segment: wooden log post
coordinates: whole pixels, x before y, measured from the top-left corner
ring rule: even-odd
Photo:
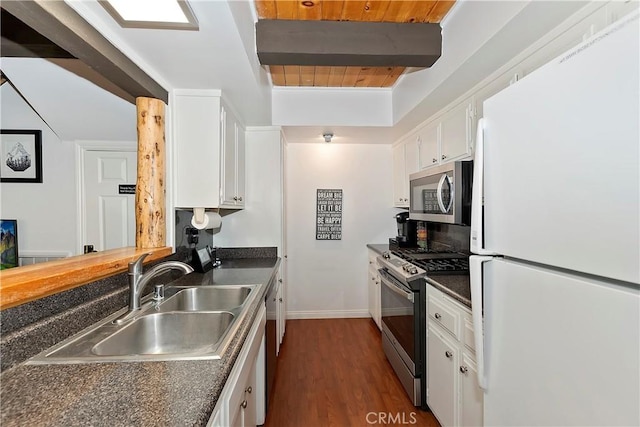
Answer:
[[[166,246],[165,185],[165,107],[164,102],[156,98],[136,97],[138,148],[137,160],[137,179],[135,203],[136,215],[136,248],[156,248]]]

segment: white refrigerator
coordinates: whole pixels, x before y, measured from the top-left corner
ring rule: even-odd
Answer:
[[[474,175],[470,267],[478,376],[484,399],[484,424],[506,426],[585,426],[640,425],[640,88],[640,22],[636,11],[487,100],[478,128]]]

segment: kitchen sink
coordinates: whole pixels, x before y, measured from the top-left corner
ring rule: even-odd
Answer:
[[[221,285],[190,287],[168,285],[165,290],[166,299],[156,302],[147,297],[143,302],[142,308],[127,322],[116,322],[128,309],[123,309],[28,360],[26,364],[62,364],[108,362],[124,362],[220,359],[236,333],[258,293],[259,285]]]
[[[217,286],[211,287],[190,288],[181,290],[169,298],[159,306],[159,311],[163,312],[178,311],[208,311],[229,310],[242,305],[253,290],[255,286]]]
[[[92,353],[101,356],[115,356],[161,354],[178,354],[199,351],[204,351],[215,348],[233,322],[235,315],[229,312],[170,312],[149,314],[135,320],[99,343],[92,348]]]

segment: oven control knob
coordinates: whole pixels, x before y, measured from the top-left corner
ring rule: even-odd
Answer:
[[[383,252],[382,257],[385,259],[390,259],[390,255],[388,251],[387,252]]]

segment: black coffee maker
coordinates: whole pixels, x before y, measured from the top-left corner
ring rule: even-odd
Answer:
[[[395,240],[394,244],[400,247],[417,247],[417,222],[409,219],[409,212],[400,212],[395,217],[397,224],[398,233],[395,239],[390,239],[390,245],[392,240]]]

